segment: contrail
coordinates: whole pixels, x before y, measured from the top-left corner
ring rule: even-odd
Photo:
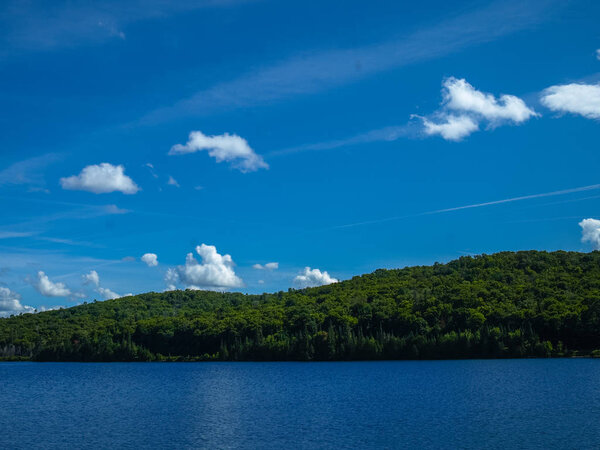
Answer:
[[[476,204],[462,206],[437,210],[425,213],[423,214],[434,214],[455,211],[465,209],[475,208],[524,200],[546,197],[562,195],[584,191],[599,189],[600,188],[600,184],[592,185],[569,189],[537,194],[529,195],[494,201]]]
[[[580,192],[600,189],[600,184],[595,184],[581,187],[542,193],[522,196],[480,203],[472,204],[449,208],[441,209],[419,213],[401,216],[396,216],[387,218],[368,221],[358,222],[350,224],[341,225],[332,227],[336,229],[365,225],[381,223],[389,221],[411,218],[422,216],[438,214],[468,209],[477,208],[519,201],[548,197],[563,195]]]

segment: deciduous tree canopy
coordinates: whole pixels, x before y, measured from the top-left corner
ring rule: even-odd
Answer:
[[[0,319],[0,356],[6,359],[24,359],[58,361],[223,360],[340,360],[365,359],[478,358],[579,355],[597,354],[600,347],[600,252],[586,253],[525,251],[466,257],[448,263],[391,270],[381,270],[328,286],[259,295],[188,290],[146,294],[76,306],[71,308]]]

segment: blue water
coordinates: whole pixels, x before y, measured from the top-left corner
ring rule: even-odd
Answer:
[[[304,363],[121,363],[105,364],[50,363],[0,363],[0,447],[7,448],[443,448],[600,448],[600,360],[580,359],[538,360]]]

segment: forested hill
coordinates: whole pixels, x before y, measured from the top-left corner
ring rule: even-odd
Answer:
[[[600,252],[585,253],[528,251],[461,258],[450,263],[391,270],[381,270],[332,285],[271,294],[255,295],[201,291],[178,291],[145,294],[113,300],[89,303],[66,309],[0,319],[0,356],[6,359],[23,359],[63,361],[208,360],[326,360],[456,358],[600,355]]]

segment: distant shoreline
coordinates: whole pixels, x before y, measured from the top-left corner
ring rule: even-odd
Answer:
[[[520,251],[460,258],[449,263],[390,270],[379,270],[347,280],[318,287],[259,295],[191,290],[143,294],[99,302],[95,301],[69,308],[0,319],[0,359],[44,361],[118,362],[152,361],[163,362],[222,361],[341,361],[497,359],[541,357],[600,357],[600,253]]]

